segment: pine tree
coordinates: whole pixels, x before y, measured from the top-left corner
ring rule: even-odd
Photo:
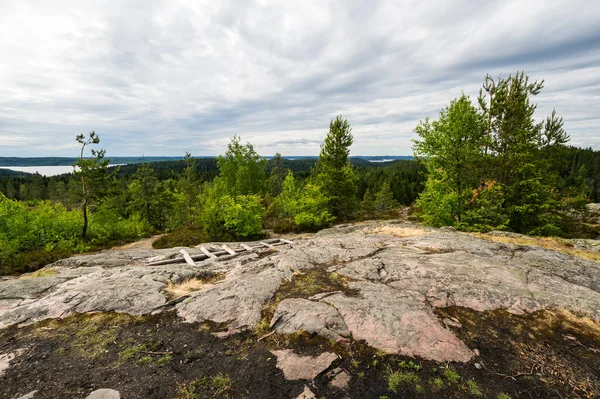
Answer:
[[[539,94],[543,87],[543,82],[530,82],[529,77],[522,72],[494,82],[488,75],[484,88],[480,94],[479,102],[488,122],[488,136],[492,158],[490,175],[501,185],[504,196],[502,211],[508,216],[508,226],[514,231],[527,233],[542,232],[538,229],[551,229],[553,216],[551,210],[555,205],[553,194],[557,181],[557,175],[550,171],[551,162],[557,148],[568,142],[569,138],[563,128],[562,118],[558,118],[555,111],[544,121],[537,123],[533,117],[537,107],[529,98]]]
[[[282,187],[283,182],[286,177],[286,173],[285,169],[283,165],[283,161],[282,157],[280,153],[276,153],[271,161],[271,170],[268,181],[270,191],[273,196],[277,196],[281,193]]]
[[[340,115],[330,122],[329,131],[321,147],[321,150],[316,170],[316,184],[321,187],[324,195],[329,199],[328,204],[329,211],[336,219],[344,219],[350,217],[357,207],[356,192],[356,186],[357,178],[356,173],[348,158],[353,140],[353,136],[351,132],[351,128],[347,120]]]
[[[83,216],[82,238],[87,238],[88,220],[88,207],[94,202],[99,200],[105,192],[107,184],[108,173],[107,168],[109,163],[109,159],[104,159],[105,153],[104,148],[98,151],[91,149],[91,158],[84,158],[84,154],[86,146],[101,143],[99,138],[93,130],[86,139],[85,134],[80,134],[76,137],[76,141],[81,145],[80,155],[75,165],[74,176],[79,179],[80,183],[75,196],[79,198],[81,202],[81,208]]]

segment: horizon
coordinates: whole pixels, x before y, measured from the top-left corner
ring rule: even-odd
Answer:
[[[545,88],[533,100],[539,105],[534,117],[540,122],[556,108],[574,147],[600,149],[600,24],[600,7],[590,0],[527,3],[496,1],[475,5],[465,0],[444,4],[414,2],[401,4],[379,1],[349,3],[333,0],[301,4],[265,1],[175,4],[162,0],[148,0],[143,3],[107,4],[99,0],[82,3],[69,0],[46,3],[25,0],[0,4],[0,52],[4,57],[0,70],[0,156],[69,157],[79,153],[75,135],[95,130],[108,153],[117,156],[134,153],[156,156],[179,156],[186,150],[198,157],[221,153],[235,133],[262,154],[293,153],[302,156],[317,156],[331,119],[343,114],[353,128],[354,140],[351,155],[380,156],[386,153],[410,154],[415,125],[426,118],[437,119],[440,110],[464,92],[475,102],[486,73],[495,78],[523,71],[533,80],[545,80]]]

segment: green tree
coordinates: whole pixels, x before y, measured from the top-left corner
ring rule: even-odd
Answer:
[[[439,119],[432,122],[427,119],[416,127],[415,131],[419,136],[420,140],[414,140],[413,150],[416,156],[427,166],[428,178],[424,191],[415,204],[423,210],[425,222],[438,226],[450,224],[460,223],[471,198],[473,189],[479,184],[481,165],[485,157],[481,150],[486,145],[485,122],[482,114],[473,106],[469,97],[463,94],[460,98],[454,100],[440,112]]]
[[[177,212],[178,213],[177,217],[180,221],[181,224],[189,224],[195,217],[197,213],[198,196],[200,193],[200,186],[196,171],[197,165],[197,161],[192,157],[190,153],[186,152],[184,157],[184,161],[186,166],[181,177],[177,180],[177,191],[179,194],[179,206]]]
[[[361,203],[361,209],[364,214],[364,215],[368,217],[373,215],[375,212],[375,197],[372,193],[370,189],[371,188],[367,188],[364,194],[363,199]]]
[[[521,72],[495,81],[487,76],[478,101],[488,122],[487,131],[491,152],[494,156],[491,163],[493,177],[503,188],[504,198],[501,211],[507,215],[509,228],[515,231],[527,233],[544,230],[553,229],[553,210],[557,204],[554,194],[558,176],[550,171],[550,166],[558,148],[568,142],[569,138],[563,128],[562,118],[557,117],[555,110],[545,121],[537,122],[533,118],[537,105],[531,102],[530,98],[539,94],[543,87],[544,82],[530,81],[528,76]]]
[[[383,212],[388,211],[399,206],[399,203],[394,199],[392,191],[389,182],[384,182],[379,190],[375,196],[374,206],[377,212]]]
[[[340,115],[330,122],[329,131],[322,145],[316,169],[316,177],[313,183],[321,188],[323,195],[328,198],[328,205],[329,213],[338,219],[345,219],[351,216],[357,207],[356,190],[357,177],[355,169],[350,163],[348,158],[353,140],[350,124]]]
[[[268,181],[270,191],[273,196],[278,196],[282,190],[282,186],[283,182],[286,177],[286,173],[285,169],[283,165],[283,161],[282,157],[280,153],[276,153],[271,161],[271,170]]]
[[[88,207],[93,203],[101,198],[105,192],[107,184],[108,174],[107,168],[109,163],[109,159],[104,159],[105,153],[104,148],[98,151],[91,149],[91,157],[85,159],[84,156],[86,146],[100,144],[100,139],[93,130],[87,137],[83,134],[76,135],[76,141],[81,145],[81,149],[79,157],[74,167],[74,175],[81,182],[75,194],[80,200],[83,219],[82,233],[81,235],[84,240],[87,236],[88,222]]]
[[[163,185],[156,177],[153,168],[148,164],[142,164],[135,173],[128,189],[130,196],[129,206],[132,211],[140,215],[140,217],[156,230],[164,229],[167,223],[167,213],[170,209],[172,205],[170,195],[170,191],[165,189]]]
[[[251,144],[242,145],[238,136],[234,136],[228,146],[228,148],[224,156],[219,156],[217,162],[219,170],[219,175],[215,180],[215,186],[220,194],[233,196],[255,194],[264,193],[266,186],[266,160],[258,155]]]

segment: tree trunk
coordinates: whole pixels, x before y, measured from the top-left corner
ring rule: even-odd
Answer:
[[[82,238],[85,239],[87,238],[88,217],[87,214],[87,199],[85,199],[82,206],[83,219]]]

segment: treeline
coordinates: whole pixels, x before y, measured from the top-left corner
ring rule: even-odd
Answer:
[[[222,157],[196,159],[187,153],[183,161],[165,161],[155,163],[109,167],[103,151],[94,151],[92,156],[84,157],[84,149],[100,142],[95,133],[89,137],[78,137],[83,146],[77,173],[48,177],[39,174],[0,178],[0,265],[2,274],[35,270],[47,263],[72,253],[107,247],[162,232],[174,232],[164,239],[166,245],[189,245],[208,240],[229,240],[261,237],[265,228],[281,231],[316,230],[336,220],[389,216],[391,209],[399,204],[409,205],[415,200],[424,183],[424,169],[415,161],[400,161],[389,163],[375,163],[347,158],[351,141],[346,140],[345,149],[339,150],[339,143],[331,143],[324,155],[335,151],[335,157],[286,159],[278,154],[268,161],[256,154],[250,144],[243,144],[235,136]],[[336,195],[344,178],[346,190],[344,195]],[[351,137],[349,126],[346,121],[343,133]],[[330,207],[333,196],[337,204]]]

